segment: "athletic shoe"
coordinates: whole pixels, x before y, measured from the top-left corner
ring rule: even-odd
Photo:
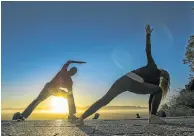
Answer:
[[[149,124],[167,124],[167,122],[159,118],[159,117],[155,115],[151,115],[149,119]]]
[[[12,120],[22,121],[26,120],[25,119],[20,112],[18,112],[14,114]]]

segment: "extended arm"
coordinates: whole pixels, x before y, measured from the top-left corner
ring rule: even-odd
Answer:
[[[67,61],[67,62],[62,68],[62,70],[67,70],[68,66],[73,63],[82,64],[83,63],[87,63],[82,61],[76,61],[71,60]]]
[[[153,29],[150,29],[150,26],[148,25],[145,27],[146,31],[146,49],[147,61],[148,65],[152,64],[156,65],[152,56],[151,51],[151,33]]]
[[[79,61],[74,61],[70,60],[68,61],[67,62],[67,63],[63,65],[62,69],[61,69],[51,81],[51,83],[55,82],[53,83],[58,82],[59,82],[60,77],[62,77],[64,72],[65,74],[67,71],[68,66],[72,63],[76,63],[80,64],[85,63],[87,62]]]

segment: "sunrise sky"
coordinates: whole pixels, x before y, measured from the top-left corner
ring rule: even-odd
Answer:
[[[49,82],[67,60],[80,60],[88,62],[82,65],[71,65],[77,67],[78,71],[77,75],[73,77],[74,85],[73,89],[76,103],[77,106],[88,106],[104,95],[115,80],[127,72],[140,67],[146,64],[145,47],[145,32],[144,27],[148,22],[154,29],[152,36],[152,53],[158,66],[167,70],[171,76],[171,88],[181,88],[188,82],[189,72],[188,66],[183,64],[182,61],[187,43],[188,37],[194,33],[194,14],[191,10],[194,6],[194,2],[2,2],[2,74],[2,108],[24,108],[36,97],[47,82]],[[112,101],[109,105],[124,105],[147,106],[148,96],[137,95],[127,92],[125,92]],[[46,108],[50,106],[51,98],[40,104],[39,107]],[[177,93],[172,91],[168,95],[170,96]]]

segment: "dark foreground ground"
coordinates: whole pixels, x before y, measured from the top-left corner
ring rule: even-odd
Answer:
[[[14,121],[2,121],[1,123],[2,127],[1,130],[2,136],[88,136],[86,135],[93,136],[194,136],[194,117],[181,117],[177,118],[168,118],[164,119],[168,122],[168,125],[149,125],[147,121],[147,119],[140,119],[118,120],[89,120],[85,121],[85,125],[81,127],[76,127],[75,125],[68,122],[64,120],[42,121],[33,121],[35,120],[29,121],[20,122]]]

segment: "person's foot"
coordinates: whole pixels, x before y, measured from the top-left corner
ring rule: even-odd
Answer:
[[[82,118],[78,118],[75,122],[74,124],[77,126],[81,126],[84,125],[83,119]]]
[[[151,115],[149,118],[149,124],[167,124],[167,122],[161,119],[157,116],[155,115]]]
[[[14,114],[12,120],[22,121],[26,120],[25,119],[20,112],[18,112]]]
[[[76,121],[78,118],[74,115],[68,115],[68,121]]]

